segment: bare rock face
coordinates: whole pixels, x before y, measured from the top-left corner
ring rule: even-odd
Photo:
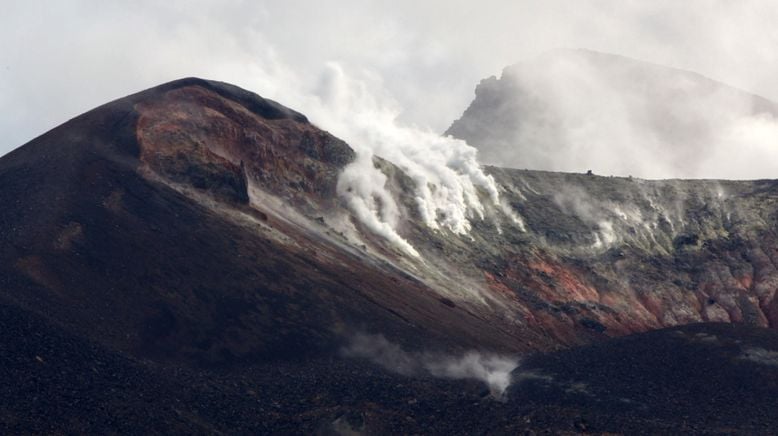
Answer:
[[[531,311],[535,317],[544,312],[556,323],[584,324],[620,334],[703,321],[739,322],[766,327],[775,325],[771,319],[777,279],[775,264],[775,234],[776,186],[774,181],[739,182],[725,181],[649,181],[637,179],[494,169],[492,173],[506,189],[505,198],[525,220],[526,232],[514,234],[506,232],[503,238],[516,238],[511,246],[525,247],[501,267],[492,271],[494,282],[509,288],[533,290],[520,294],[527,305],[531,298],[539,298],[552,306]]]
[[[168,91],[162,98],[138,103],[135,107],[139,114],[137,136],[141,151],[140,159],[149,170],[170,180],[200,189],[221,190],[233,199],[248,202],[248,186],[251,182],[297,202],[304,202],[307,196],[314,196],[320,201],[334,198],[338,171],[353,159],[354,153],[345,143],[311,125],[301,116],[282,111],[270,117],[250,111],[250,107],[221,95],[206,87],[193,84]]]

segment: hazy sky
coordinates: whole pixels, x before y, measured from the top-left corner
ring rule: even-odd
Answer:
[[[5,0],[0,25],[0,155],[76,115],[109,100],[179,77],[196,76],[232,82],[306,113],[305,93],[315,93],[326,76],[328,62],[335,62],[348,74],[360,77],[373,94],[397,107],[401,121],[443,132],[473,98],[473,88],[481,78],[500,73],[503,67],[556,47],[583,47],[691,70],[778,101],[778,1],[626,1],[554,1],[402,1],[341,0],[324,2],[292,0],[278,1],[135,1],[113,2],[80,0],[60,1]]]

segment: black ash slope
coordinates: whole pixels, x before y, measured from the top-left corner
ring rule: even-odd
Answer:
[[[662,330],[530,358],[514,373],[515,381],[503,403],[492,399],[478,382],[402,377],[358,360],[314,359],[304,363],[281,362],[224,371],[173,367],[129,358],[67,333],[35,316],[7,306],[0,306],[0,375],[8,382],[0,392],[0,429],[7,434],[32,433],[42,434],[63,433],[99,434],[112,433],[303,433],[336,434],[347,429],[373,434],[421,433],[428,434],[514,434],[529,431],[558,433],[697,434],[771,434],[778,424],[774,403],[778,390],[778,335],[775,331],[733,325],[707,324]]]

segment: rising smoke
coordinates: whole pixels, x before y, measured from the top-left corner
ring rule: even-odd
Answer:
[[[304,99],[306,112],[313,121],[346,141],[357,151],[357,159],[342,172],[338,184],[338,191],[360,223],[411,255],[418,256],[416,250],[396,232],[400,215],[396,200],[386,186],[387,177],[374,165],[373,157],[384,158],[400,168],[415,184],[414,202],[423,221],[430,228],[450,231],[457,234],[466,234],[471,228],[470,219],[483,219],[485,212],[481,196],[496,205],[500,204],[498,187],[492,177],[484,173],[476,158],[476,150],[460,140],[444,137],[429,130],[400,124],[397,120],[400,110],[395,101],[383,90],[379,79],[365,72],[359,79],[349,76],[340,64],[329,62],[312,94]]]
[[[409,376],[431,375],[435,377],[454,379],[473,379],[481,381],[489,387],[491,393],[494,398],[502,398],[506,390],[511,384],[511,372],[520,365],[517,358],[492,354],[484,354],[474,351],[468,352],[461,356],[454,356],[436,353],[410,352],[403,350],[400,346],[389,341],[382,335],[357,334],[352,339],[350,344],[343,350],[343,354],[349,357],[365,358],[393,372]]]

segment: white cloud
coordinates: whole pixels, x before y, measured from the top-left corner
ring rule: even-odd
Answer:
[[[489,80],[479,90],[481,105],[488,101],[489,108],[468,116],[457,126],[456,133],[480,146],[483,162],[513,167],[572,172],[591,170],[598,174],[658,178],[712,178],[745,179],[778,177],[778,123],[773,114],[778,115],[778,105],[772,105],[749,94],[692,73],[659,66],[622,57],[581,50],[557,50],[507,68],[499,81]]]

